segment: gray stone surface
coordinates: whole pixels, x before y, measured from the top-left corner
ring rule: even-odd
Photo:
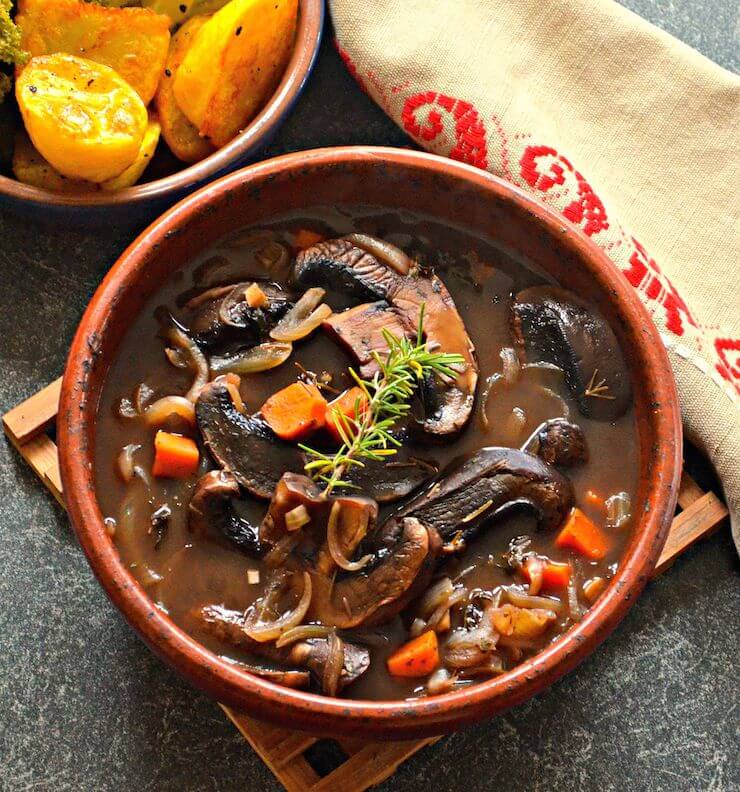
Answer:
[[[148,652],[104,597],[80,553],[64,515],[11,448],[0,441],[0,790],[278,790],[278,785],[213,702],[186,686]],[[574,673],[534,700],[497,719],[451,737],[411,759],[383,788],[390,790],[559,790],[730,790],[739,788],[737,661],[740,602],[737,559],[726,528],[691,551],[647,591],[611,639]],[[74,328],[94,288],[127,241],[113,232],[100,238],[68,231],[51,234],[26,221],[0,214],[0,412],[4,412],[60,373]],[[306,93],[270,153],[341,143],[404,144],[405,138],[357,89],[327,45]],[[631,0],[626,4],[726,66],[737,68],[737,4],[728,0]]]

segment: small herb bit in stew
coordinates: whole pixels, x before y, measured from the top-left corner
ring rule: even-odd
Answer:
[[[379,369],[371,380],[364,380],[350,367],[350,373],[367,400],[365,409],[359,400],[354,404],[354,414],[350,418],[339,409],[333,410],[332,416],[335,427],[343,442],[339,450],[333,454],[326,454],[307,446],[301,446],[312,458],[303,468],[325,484],[325,494],[329,495],[335,487],[355,486],[342,478],[351,466],[364,466],[363,460],[378,461],[395,454],[400,443],[390,432],[398,420],[407,417],[411,408],[410,401],[422,381],[429,376],[453,379],[457,375],[452,367],[463,362],[463,358],[456,353],[430,352],[424,339],[424,302],[419,313],[415,344],[406,338],[399,338],[384,329],[383,335],[389,350],[384,360],[376,350],[373,355]]]

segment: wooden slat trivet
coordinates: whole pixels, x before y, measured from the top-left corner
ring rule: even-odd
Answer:
[[[362,792],[391,776],[401,764],[425,746],[437,741],[440,737],[398,742],[366,742],[358,740],[336,740],[334,747],[342,753],[339,763],[322,777],[309,762],[311,752],[322,749],[323,738],[259,722],[222,705],[226,714],[288,792]],[[56,444],[48,432],[53,427],[57,412],[61,383],[60,378],[3,416],[5,434],[61,505],[64,505]],[[679,508],[653,575],[658,575],[671,566],[679,555],[691,545],[714,532],[729,512],[714,492],[704,492],[684,470],[678,497]]]

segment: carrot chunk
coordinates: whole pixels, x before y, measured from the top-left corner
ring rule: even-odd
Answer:
[[[279,438],[291,441],[303,438],[324,425],[327,403],[319,390],[315,385],[302,382],[296,382],[277,392],[267,399],[261,409],[262,416]]]
[[[245,291],[245,299],[249,308],[259,308],[264,306],[268,301],[267,296],[257,283],[252,283]]]
[[[159,430],[156,434],[154,442],[155,448],[155,454],[152,472],[156,477],[177,478],[187,478],[191,476],[197,471],[199,463],[199,451],[195,442],[191,439],[180,435]]]
[[[300,250],[310,247],[324,240],[324,236],[318,233],[308,229],[299,229],[294,236],[294,247]]]
[[[535,556],[530,556],[526,560],[521,570],[526,579],[531,582],[535,572],[534,566],[540,566],[541,570],[541,585],[542,589],[551,590],[563,589],[567,587],[570,578],[571,568],[570,563],[565,563],[555,562],[545,557]]]
[[[604,558],[609,548],[609,543],[607,538],[600,528],[579,509],[574,507],[567,518],[564,526],[555,540],[556,546],[573,550],[592,560],[599,560]]]
[[[342,442],[341,434],[337,426],[337,421],[334,414],[335,409],[345,416],[350,419],[354,419],[357,413],[362,416],[368,408],[368,400],[364,391],[358,386],[354,386],[343,393],[327,405],[326,420],[326,428],[338,443]],[[358,412],[356,408],[360,408]]]
[[[403,645],[392,654],[387,660],[387,667],[390,674],[394,676],[405,677],[418,677],[425,676],[433,672],[439,664],[439,653],[436,631],[430,630]]]

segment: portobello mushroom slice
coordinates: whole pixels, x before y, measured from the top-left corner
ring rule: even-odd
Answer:
[[[294,268],[294,278],[299,284],[311,286],[323,286],[356,297],[365,301],[385,299],[398,280],[398,274],[371,254],[348,239],[340,238],[321,242],[298,253]]]
[[[292,305],[288,294],[277,284],[267,281],[248,281],[210,289],[190,299],[184,308],[187,331],[200,347],[210,350],[230,344],[253,345],[265,339],[274,325],[285,315]],[[267,302],[262,307],[250,307],[246,300],[245,292],[252,283],[256,283],[267,297]]]
[[[555,418],[544,422],[537,428],[523,445],[521,450],[539,457],[549,464],[560,467],[571,467],[588,462],[588,449],[583,431],[578,425],[570,422],[563,418]]]
[[[304,475],[286,472],[281,478],[276,487],[266,515],[260,527],[260,537],[264,543],[274,544],[289,532],[285,516],[294,509],[301,507],[307,511],[310,521],[303,530],[310,534],[317,545],[323,545],[326,528],[332,508],[338,503],[341,509],[341,518],[338,523],[340,551],[349,559],[367,532],[374,528],[378,513],[378,507],[375,501],[367,497],[339,495],[330,498],[323,496],[321,490],[314,481]],[[330,554],[322,551],[318,554],[317,565],[328,575],[334,568]]]
[[[322,323],[322,328],[332,337],[339,342],[354,359],[363,378],[370,379],[380,369],[373,353],[377,353],[383,358],[388,354],[388,346],[383,334],[385,329],[398,338],[413,337],[415,329],[403,312],[391,306],[384,300],[371,303],[366,303],[334,314]]]
[[[246,625],[244,613],[219,606],[210,605],[193,611],[190,616],[196,627],[221,641],[263,657],[283,666],[308,669],[320,682],[323,678],[330,655],[328,638],[310,638],[279,649],[272,643],[259,643],[251,639],[244,630]],[[340,690],[352,683],[368,669],[370,664],[370,657],[367,649],[345,641],[343,664],[340,674],[338,688]]]
[[[312,572],[313,597],[309,610],[309,617],[326,625],[346,629],[361,625],[370,626],[387,622],[399,613],[430,581],[441,547],[441,542],[436,530],[414,518],[400,520],[397,540],[392,547],[376,554],[374,563],[366,570],[335,580],[329,576],[316,571]]]
[[[632,400],[629,374],[618,340],[605,319],[573,294],[560,288],[551,286],[539,286],[526,289],[517,294],[512,306],[512,329],[520,359],[531,362],[541,361],[556,365],[563,370],[566,383],[584,415],[597,420],[610,421],[617,419],[627,411]]]
[[[196,406],[196,420],[207,449],[219,466],[231,473],[239,484],[256,497],[270,499],[284,471],[302,469],[303,464],[301,455],[297,447],[284,442],[275,435],[265,421],[259,416],[246,415],[238,410],[226,383],[217,379],[205,386],[201,391]]]
[[[539,458],[523,451],[509,448],[487,447],[480,450],[450,469],[427,491],[412,500],[382,526],[379,537],[383,546],[393,546],[402,531],[402,524],[407,517],[414,517],[425,526],[434,526],[444,541],[453,545],[449,549],[464,548],[464,542],[488,526],[506,510],[515,505],[526,505],[535,511],[541,530],[553,530],[562,523],[574,502],[572,486],[569,480],[554,468]]]
[[[346,317],[341,314],[326,326],[351,352],[361,365],[367,365],[368,353],[377,346],[379,331],[383,325],[400,335],[416,336],[422,304],[424,308],[423,336],[433,350],[460,354],[464,362],[453,382],[443,382],[438,377],[427,381],[422,391],[426,414],[420,424],[424,431],[438,436],[458,432],[471,416],[478,374],[474,348],[452,298],[444,284],[436,275],[428,276],[420,272],[418,267],[403,275],[348,239],[338,239],[320,243],[299,253],[294,270],[294,278],[301,284],[323,285],[363,299],[376,301],[373,306],[360,306]],[[360,326],[363,320],[371,324],[364,335]]]
[[[261,555],[266,549],[259,536],[259,528],[234,511],[232,500],[240,498],[241,488],[236,478],[230,471],[217,470],[206,473],[198,482],[188,508],[188,523],[190,532],[203,537],[213,536],[214,532],[251,555]]]
[[[363,467],[357,466],[352,467],[347,471],[345,479],[366,493],[379,503],[389,503],[400,500],[419,488],[438,473],[438,466],[434,462],[418,458],[405,446],[401,446],[390,462],[374,461],[366,461]],[[395,437],[399,437],[398,433],[392,432]]]

